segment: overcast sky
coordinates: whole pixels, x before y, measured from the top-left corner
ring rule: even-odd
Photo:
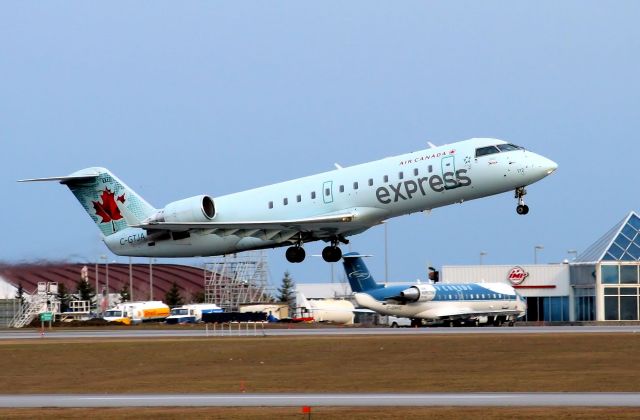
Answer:
[[[640,1],[437,2],[105,2],[63,2],[2,2],[0,17],[0,260],[67,259],[90,262],[107,252],[96,227],[67,189],[57,184],[17,184],[15,179],[61,175],[89,166],[106,166],[157,208],[178,199],[204,193],[216,196],[328,170],[337,162],[346,166],[426,148],[427,140],[441,145],[475,136],[506,139],[557,161],[559,171],[529,188],[527,216],[517,216],[511,192],[389,221],[389,273],[392,280],[424,278],[427,265],[477,264],[482,250],[486,264],[531,264],[535,245],[543,245],[538,261],[555,263],[569,257],[567,249],[583,250],[632,210],[638,210],[640,97]],[[302,264],[287,264],[282,247],[268,252],[273,282],[278,284],[285,269],[299,282],[330,281],[329,265],[311,256]],[[384,228],[377,227],[352,239],[351,249],[376,256],[368,262],[377,278],[384,278]],[[307,254],[319,254],[324,243],[307,244]],[[201,265],[202,258],[180,261]]]

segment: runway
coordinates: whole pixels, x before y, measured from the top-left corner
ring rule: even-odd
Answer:
[[[54,407],[58,408],[127,407],[200,407],[204,406],[221,407],[253,407],[257,406],[272,407],[299,406],[442,406],[461,406],[558,407],[562,406],[587,407],[640,407],[640,393],[471,393],[377,394],[373,393],[361,394],[299,394],[123,394],[109,395],[91,394],[81,395],[77,394],[9,395],[0,395],[0,408],[35,408]]]
[[[203,327],[179,329],[60,329],[45,329],[44,334],[35,329],[15,330],[5,330],[0,332],[0,340],[45,339],[117,338],[174,338],[219,337],[289,336],[317,336],[328,335],[332,336],[349,335],[423,335],[446,334],[558,334],[621,333],[631,334],[640,333],[640,325],[624,326],[556,326],[522,327],[430,328],[308,328],[277,329],[273,328],[262,329],[259,325],[254,331],[252,325],[248,330],[244,324],[231,324],[231,331],[227,327],[223,330]]]

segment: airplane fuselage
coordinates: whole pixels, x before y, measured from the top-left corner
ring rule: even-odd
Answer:
[[[360,293],[354,293],[354,297],[359,306],[369,309],[384,315],[391,315],[416,319],[436,320],[443,319],[466,319],[479,316],[509,316],[515,318],[525,315],[526,304],[521,296],[510,286],[500,283],[471,283],[469,284],[448,284],[422,285],[433,289],[433,294],[431,300],[419,302],[408,302],[404,303],[385,300],[389,296],[394,296],[413,286],[409,284],[392,286]]]
[[[329,241],[360,233],[390,218],[501,193],[531,184],[543,178],[555,170],[555,163],[528,150],[518,148],[481,155],[478,150],[498,145],[505,146],[506,142],[493,139],[472,139],[443,146],[392,157],[227,195],[215,197],[215,216],[212,221],[226,223],[304,218],[341,214],[346,211],[353,215],[349,222],[320,224],[314,230],[304,229],[193,229],[183,232],[162,232],[130,227],[119,230],[103,239],[110,250],[118,255],[158,257],[184,257],[228,254],[246,250],[269,248],[318,240]]]

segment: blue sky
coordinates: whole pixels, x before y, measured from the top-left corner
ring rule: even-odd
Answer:
[[[203,192],[215,196],[332,169],[335,161],[345,166],[425,148],[427,141],[442,144],[473,137],[498,137],[526,147],[559,162],[558,172],[528,189],[529,216],[517,216],[511,193],[389,221],[389,276],[397,281],[424,278],[426,265],[477,264],[480,251],[486,251],[485,264],[532,263],[534,245],[542,244],[539,261],[556,262],[568,257],[567,249],[583,250],[631,210],[639,210],[638,137],[640,117],[640,3],[631,1],[425,2],[108,2],[4,2],[0,15],[0,260],[69,259],[93,261],[106,251],[98,231],[71,194],[59,184],[16,184],[15,179],[66,174],[88,166],[106,166],[155,206]],[[286,262],[283,248],[268,251],[273,281],[278,284],[285,269],[299,282],[329,281],[329,266],[316,257],[295,266]],[[383,278],[384,230],[380,226],[352,239],[352,249],[376,255],[368,263]],[[319,254],[323,243],[308,244],[307,254]]]

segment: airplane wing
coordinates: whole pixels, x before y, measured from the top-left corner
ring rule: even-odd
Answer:
[[[298,219],[263,221],[245,221],[223,222],[207,222],[203,223],[181,222],[177,223],[165,222],[154,222],[137,224],[131,226],[151,230],[184,231],[196,229],[209,230],[233,230],[256,229],[263,230],[268,229],[291,230],[304,231],[317,229],[319,225],[325,224],[344,223],[352,222],[355,217],[354,213],[343,213],[338,214]]]

